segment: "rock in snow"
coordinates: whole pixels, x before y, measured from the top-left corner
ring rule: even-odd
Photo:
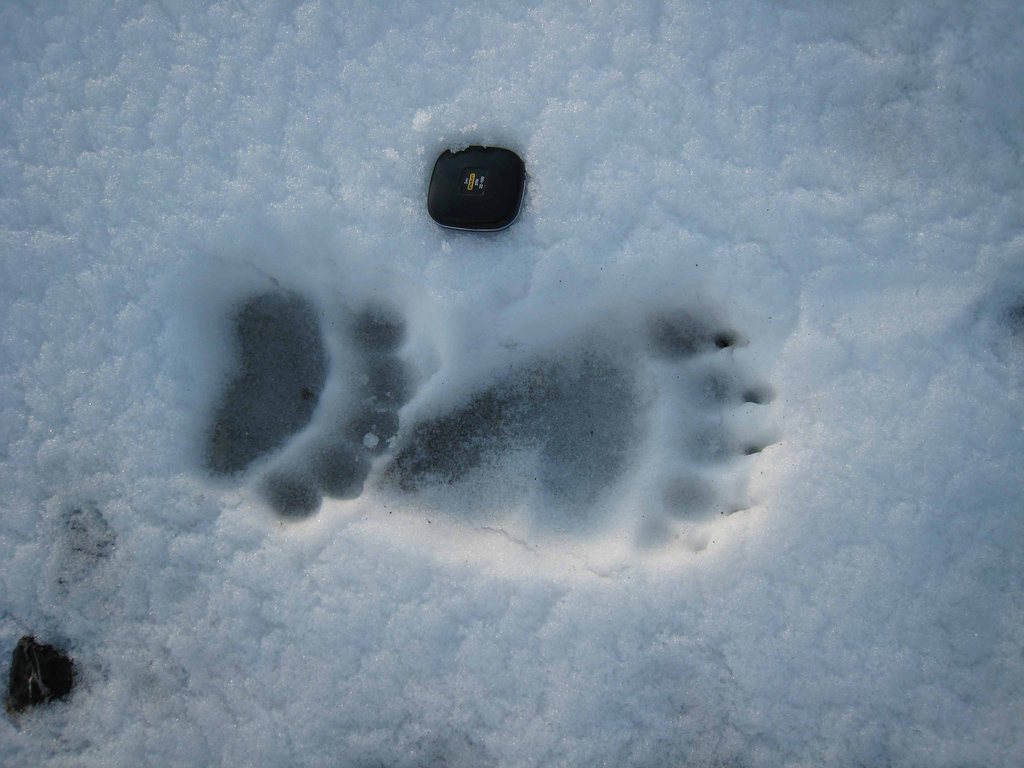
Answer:
[[[74,662],[64,653],[52,645],[38,643],[34,636],[25,636],[20,639],[12,655],[6,706],[10,712],[20,712],[30,707],[63,698],[70,693],[74,684],[75,672]]]

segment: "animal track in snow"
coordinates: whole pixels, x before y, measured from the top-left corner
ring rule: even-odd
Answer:
[[[587,349],[576,358],[543,360],[509,375],[490,388],[472,396],[468,402],[455,411],[415,426],[401,447],[388,473],[403,490],[411,491],[437,480],[450,484],[460,480],[495,453],[525,447],[537,447],[545,457],[538,467],[538,483],[554,500],[577,504],[590,503],[622,469],[637,433],[631,415],[638,394],[631,377],[597,349]]]
[[[472,510],[476,522],[500,518],[512,508],[526,511],[529,530],[584,537],[624,523],[638,543],[658,543],[746,505],[745,462],[773,440],[764,409],[774,394],[745,370],[740,359],[745,337],[708,313],[676,309],[647,313],[625,330],[602,323],[545,352],[510,354],[504,368],[455,404],[419,403],[400,433],[399,412],[412,395],[409,378],[399,353],[405,334],[404,322],[395,311],[378,304],[341,314],[326,325],[311,303],[295,294],[277,291],[252,297],[235,308],[233,325],[238,347],[238,366],[215,410],[207,439],[206,466],[215,476],[255,478],[263,498],[283,517],[304,517],[318,510],[324,496],[349,500],[362,495],[375,457],[381,456],[380,491],[400,494],[412,507]],[[616,503],[634,498],[632,518],[622,518]]]
[[[641,498],[639,519],[625,520],[638,544],[662,542],[719,514],[729,514],[747,506],[743,457],[760,452],[772,439],[764,408],[773,398],[772,388],[749,377],[735,357],[745,338],[727,326],[684,309],[652,313],[631,333],[602,333],[599,328],[564,347],[519,364],[451,409],[417,422],[403,431],[385,478],[392,486],[446,509],[446,489],[454,488],[468,505],[500,519],[504,508],[526,505],[529,529],[584,537],[615,524],[614,501],[631,495]]]
[[[313,307],[298,295],[276,292],[262,294],[247,300],[236,312],[233,323],[238,356],[238,370],[226,389],[215,412],[206,447],[206,465],[214,474],[229,475],[242,471],[259,458],[279,447],[309,422],[324,386],[327,368],[327,356],[320,334],[319,320]]]
[[[233,325],[238,351],[238,367],[215,410],[208,433],[205,466],[215,475],[232,477],[258,465],[262,495],[280,515],[299,518],[317,511],[324,495],[335,498],[354,498],[361,495],[373,456],[385,450],[398,428],[397,413],[407,394],[406,372],[396,352],[404,336],[404,325],[397,315],[383,306],[371,306],[354,313],[344,313],[332,327],[342,364],[332,366],[319,314],[310,302],[295,294],[277,291],[258,295],[243,302],[234,312]]]
[[[98,508],[90,504],[72,506],[61,512],[57,526],[53,532],[54,552],[53,565],[54,579],[64,592],[80,589],[91,580],[106,561],[113,555],[117,541],[115,532]]]

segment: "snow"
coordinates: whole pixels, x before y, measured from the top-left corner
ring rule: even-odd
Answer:
[[[1024,12],[1017,2],[805,4],[650,2],[341,3],[256,0],[82,3],[7,3],[0,10],[0,674],[22,634],[66,647],[80,676],[70,700],[0,721],[0,763],[47,766],[604,766],[1021,765],[1024,706],[1024,473],[1024,204],[1022,163]],[[475,143],[510,147],[525,159],[529,177],[523,213],[510,229],[490,236],[442,230],[427,217],[424,192],[436,156]],[[328,372],[294,412],[251,393],[322,366],[304,344],[286,369],[268,339],[295,338],[281,314],[239,330],[244,306],[271,306],[282,297],[318,318]],[[241,474],[210,464],[220,407],[266,443]],[[394,325],[394,339],[358,331],[378,315]]]

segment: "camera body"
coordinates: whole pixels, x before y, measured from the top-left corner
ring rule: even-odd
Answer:
[[[526,180],[525,165],[517,154],[506,148],[471,146],[457,152],[446,151],[436,160],[428,191],[428,213],[435,222],[446,228],[476,231],[498,231],[510,226],[517,218],[523,202]]]

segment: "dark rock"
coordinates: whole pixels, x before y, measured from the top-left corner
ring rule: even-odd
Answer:
[[[20,638],[12,656],[6,705],[8,712],[20,712],[32,706],[63,698],[69,694],[74,684],[75,672],[74,662],[65,654],[53,646],[39,643],[31,635]]]

